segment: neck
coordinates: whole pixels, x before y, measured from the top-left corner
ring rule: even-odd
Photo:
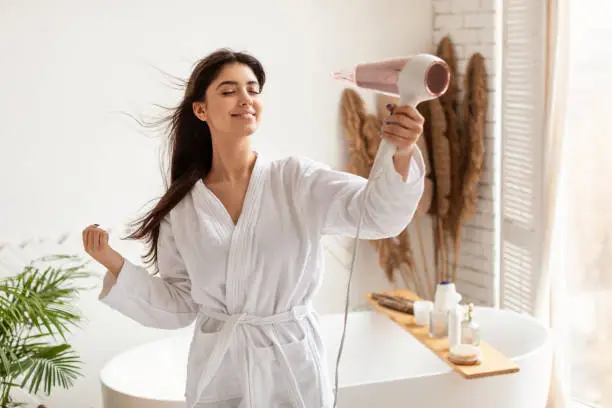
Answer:
[[[239,182],[249,177],[256,158],[256,153],[251,150],[250,142],[250,138],[246,137],[238,142],[229,137],[220,139],[228,141],[224,143],[219,142],[215,143],[215,138],[213,138],[213,157],[211,170],[207,177],[207,181],[214,183],[227,182],[232,183]]]

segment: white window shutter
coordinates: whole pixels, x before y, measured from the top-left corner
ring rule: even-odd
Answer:
[[[500,307],[520,312],[532,313],[539,275],[541,231],[538,224],[541,217],[543,176],[542,167],[544,132],[546,72],[546,2],[530,0],[504,0],[503,5],[503,17],[501,132],[502,143],[501,156],[501,173],[500,290]]]

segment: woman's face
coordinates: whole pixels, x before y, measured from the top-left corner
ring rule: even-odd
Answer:
[[[204,102],[196,102],[193,107],[195,115],[202,120],[207,122],[213,134],[217,133],[230,134],[240,136],[248,136],[255,132],[259,123],[262,110],[262,103],[260,99],[260,88],[256,77],[249,66],[238,63],[224,65],[220,73],[207,89]]]

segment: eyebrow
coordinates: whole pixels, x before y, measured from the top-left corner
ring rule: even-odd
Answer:
[[[236,81],[222,81],[217,87],[217,89],[225,85],[238,85],[238,82]],[[250,81],[246,84],[249,85],[259,85],[257,81]]]

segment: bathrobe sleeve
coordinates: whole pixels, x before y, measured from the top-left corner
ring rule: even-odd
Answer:
[[[164,329],[175,329],[188,326],[195,320],[198,308],[190,294],[191,282],[182,259],[176,247],[169,220],[167,218],[161,221],[158,246],[158,275],[152,275],[143,266],[138,266],[126,259],[118,277],[107,271],[103,283],[103,287],[99,297],[101,301],[126,316],[148,327]]]
[[[372,185],[364,203],[367,179],[354,174],[330,169],[330,167],[307,159],[301,166],[302,170],[297,189],[299,198],[303,209],[302,213],[308,217],[310,222],[319,222],[321,234],[331,234],[356,236],[361,210],[365,204],[365,211],[359,236],[364,239],[379,239],[397,236],[405,229],[412,219],[423,193],[426,170],[421,151],[415,146],[410,164],[408,177],[405,182],[395,168],[392,158],[384,162],[384,169],[381,176],[371,181]]]

